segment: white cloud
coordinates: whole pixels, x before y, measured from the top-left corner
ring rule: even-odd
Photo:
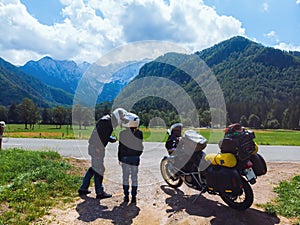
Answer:
[[[300,0],[296,0],[296,4],[300,4]]]
[[[266,37],[270,40],[276,43],[276,45],[272,46],[275,48],[287,51],[299,51],[300,53],[300,46],[298,46],[288,43],[281,42],[278,36],[275,31],[270,31],[269,33],[264,35]]]
[[[299,51],[300,53],[300,46],[294,46],[294,45],[281,42],[282,43],[280,43],[277,45],[273,47],[275,48],[287,51]]]
[[[274,42],[279,42],[280,41],[278,37],[278,36],[275,31],[271,31],[268,33],[263,35],[266,37],[270,39],[271,40],[276,41]]]
[[[268,10],[269,12],[269,4],[265,2],[263,4],[263,11],[267,12]]]
[[[79,61],[85,60],[93,62],[106,52],[117,46],[131,42],[147,40],[155,40],[170,41],[194,51],[203,49],[235,35],[244,35],[245,31],[240,21],[230,16],[219,16],[213,8],[204,5],[203,1],[195,0],[170,0],[167,5],[163,0],[125,0],[121,3],[117,0],[60,0],[64,7],[62,11],[65,21],[49,26],[41,24],[27,12],[25,6],[18,0],[4,0],[0,5],[0,29],[1,34],[6,34],[0,36],[0,56],[15,64],[22,64],[30,59],[38,59],[46,54],[56,59],[73,59]]]
[[[269,33],[264,36],[268,37],[272,37],[276,36],[276,32],[274,31],[270,31]]]

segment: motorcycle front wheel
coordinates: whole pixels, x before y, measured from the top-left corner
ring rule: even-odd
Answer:
[[[242,189],[240,194],[238,195],[233,195],[225,193],[220,193],[220,196],[225,203],[230,207],[234,209],[241,210],[245,210],[248,208],[250,208],[253,203],[254,199],[253,191],[249,183],[243,178],[242,179]]]
[[[164,180],[169,186],[173,188],[177,188],[181,186],[183,182],[181,178],[179,177],[175,177],[172,173],[170,169],[171,165],[167,158],[164,158],[161,160],[160,167],[161,174]]]

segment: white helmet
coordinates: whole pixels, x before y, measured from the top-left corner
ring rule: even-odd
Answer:
[[[116,118],[117,124],[117,125],[121,125],[121,123],[124,123],[124,117],[127,112],[125,109],[121,108],[116,108],[118,109],[115,109],[112,113],[115,118]]]
[[[178,127],[180,127],[182,129],[183,128],[183,124],[181,123],[176,123],[174,124],[170,127],[171,128],[167,130],[167,131],[170,136],[173,130],[174,129]]]
[[[6,127],[5,122],[4,121],[0,121],[0,126],[2,127]]]
[[[140,122],[140,120],[138,116],[136,114],[132,113],[126,113],[124,117],[124,123],[122,123],[122,127],[129,127],[127,128],[134,127],[138,127]]]

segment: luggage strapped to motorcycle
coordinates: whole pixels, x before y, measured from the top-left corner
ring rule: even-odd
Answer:
[[[182,139],[185,146],[185,148],[189,148],[196,152],[201,151],[207,146],[207,139],[195,131],[193,130],[189,130],[185,131]]]
[[[241,189],[241,178],[237,170],[233,168],[230,168],[217,165],[211,165],[207,170],[207,175],[206,179],[208,190],[214,193],[215,192],[233,194],[235,195],[239,193]]]
[[[235,130],[230,130],[230,132],[225,132],[225,137],[220,141],[219,146],[221,150],[222,153],[232,153],[237,156],[238,159],[242,161],[249,159],[254,152],[255,154],[256,148],[254,140],[255,136],[255,135],[253,131],[248,130],[244,128],[241,128],[243,129],[237,131]]]

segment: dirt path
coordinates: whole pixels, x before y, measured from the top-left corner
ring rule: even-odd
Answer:
[[[125,205],[121,202],[123,198],[121,186],[119,183],[112,182],[105,180],[106,191],[113,194],[112,198],[99,201],[95,198],[95,194],[93,193],[83,198],[76,199],[75,203],[64,209],[52,209],[50,214],[37,224],[64,224],[69,225],[98,224],[116,224],[125,225],[129,224],[142,225],[161,225],[165,224],[172,225],[200,225],[210,224],[217,225],[245,225],[262,224],[266,225],[285,224],[292,224],[291,221],[283,217],[271,216],[265,213],[263,209],[258,207],[256,204],[265,203],[277,196],[272,190],[281,180],[285,180],[300,172],[300,163],[274,162],[268,162],[268,173],[264,176],[258,178],[257,183],[253,186],[255,198],[254,203],[251,208],[241,212],[231,209],[222,201],[220,197],[207,194],[198,197],[198,192],[194,191],[183,184],[179,189],[172,189],[162,182],[152,185],[140,187],[138,191],[138,200],[137,205]],[[88,162],[79,162],[87,166]]]

